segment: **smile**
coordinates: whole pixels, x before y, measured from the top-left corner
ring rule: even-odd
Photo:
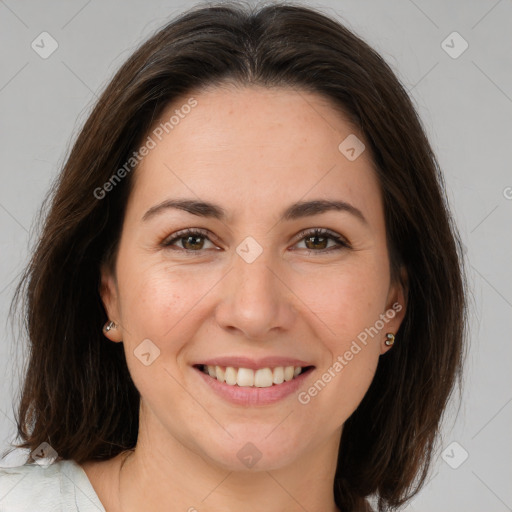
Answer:
[[[200,369],[206,374],[220,382],[225,383],[231,386],[263,388],[280,385],[284,382],[288,382],[294,379],[312,367],[288,366],[280,366],[273,368],[268,367],[255,369],[241,367],[237,368],[229,366],[225,367],[216,365],[197,365],[196,367]]]
[[[312,366],[287,366],[265,367],[253,369],[242,367],[198,364],[193,366],[194,371],[207,388],[224,401],[240,406],[267,406],[278,402],[299,391],[305,381],[316,367]]]

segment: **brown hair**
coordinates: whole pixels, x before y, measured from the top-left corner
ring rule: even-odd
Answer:
[[[23,294],[23,321],[29,340],[30,354],[16,420],[21,443],[15,447],[33,449],[47,441],[62,458],[82,462],[109,458],[136,445],[140,397],[127,368],[122,344],[107,343],[101,329],[107,318],[99,293],[100,263],[114,264],[133,173],[129,173],[101,200],[94,195],[131,156],[163,111],[178,96],[227,81],[241,85],[286,86],[323,95],[342,110],[359,129],[372,153],[383,195],[393,279],[401,279],[399,269],[406,269],[407,310],[393,349],[381,358],[373,381],[362,402],[344,425],[334,484],[335,502],[343,511],[362,510],[369,495],[377,496],[379,512],[401,506],[423,486],[439,434],[440,423],[456,381],[461,387],[466,332],[465,281],[461,245],[447,205],[442,175],[414,108],[404,88],[384,60],[362,40],[338,22],[313,9],[291,4],[275,4],[255,8],[240,3],[197,5],[160,29],[127,60],[106,88],[80,132],[61,173],[45,201],[50,204],[36,249],[16,290],[11,309]]]

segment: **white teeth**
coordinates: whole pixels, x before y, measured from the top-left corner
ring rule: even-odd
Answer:
[[[238,373],[236,369],[232,367],[227,367],[225,373],[225,380],[226,384],[231,385],[235,385],[237,381],[237,373]]]
[[[223,368],[219,366],[217,366],[215,367],[216,373],[216,377],[219,381],[224,382],[225,380],[225,372]],[[215,376],[214,377],[215,379]]]
[[[284,370],[284,379],[285,381],[289,381],[293,379],[294,373],[294,367],[292,366],[286,366]]]
[[[224,382],[229,385],[237,385],[241,387],[269,387],[281,384],[285,381],[290,381],[294,378],[300,375],[302,371],[302,367],[286,366],[277,367],[273,369],[269,368],[262,368],[255,371],[253,369],[228,367],[224,368],[220,366],[204,365],[203,371],[220,382]]]
[[[271,368],[262,368],[264,369],[259,369],[255,372],[254,383],[255,387],[269,387],[273,385],[273,374]]]
[[[237,378],[237,382],[238,386],[253,386],[254,384],[255,378],[254,371],[251,369],[243,368],[239,368],[238,371]]]
[[[284,382],[284,368],[282,367],[278,367],[274,369],[273,374],[273,383],[276,384],[280,384]]]

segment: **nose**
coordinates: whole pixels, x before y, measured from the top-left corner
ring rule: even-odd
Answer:
[[[289,286],[282,266],[276,258],[272,258],[270,251],[263,251],[255,260],[250,263],[238,254],[234,255],[233,265],[223,280],[221,290],[221,299],[216,309],[216,321],[221,327],[246,339],[263,341],[275,336],[282,332],[291,329],[296,313],[293,304],[293,293]]]

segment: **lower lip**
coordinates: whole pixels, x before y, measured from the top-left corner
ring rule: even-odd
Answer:
[[[290,381],[286,381],[280,384],[262,388],[254,387],[243,387],[236,385],[229,385],[219,381],[215,378],[211,377],[201,370],[197,368],[193,367],[194,370],[198,372],[205,383],[216,393],[221,397],[230,402],[237,405],[255,406],[256,405],[267,405],[275,403],[294,393],[298,389],[314,368],[310,368],[305,372],[294,378]]]

